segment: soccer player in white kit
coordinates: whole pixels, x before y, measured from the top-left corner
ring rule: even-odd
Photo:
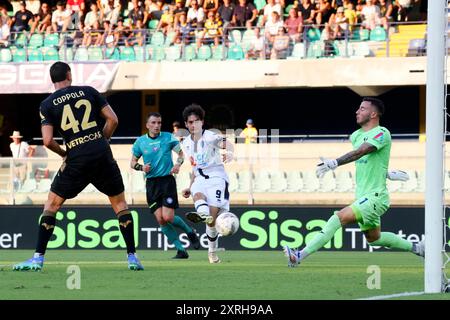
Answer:
[[[205,112],[202,107],[196,104],[191,104],[184,109],[183,116],[186,128],[190,131],[190,135],[183,140],[182,147],[187,159],[189,159],[193,169],[190,187],[183,190],[182,195],[186,198],[192,195],[196,212],[187,212],[186,218],[195,223],[202,222],[206,222],[206,232],[208,239],[208,257],[210,263],[219,263],[220,260],[216,253],[218,233],[215,227],[215,223],[216,219],[221,212],[229,211],[229,196],[228,187],[229,179],[223,164],[232,158],[233,145],[223,137],[209,130],[204,130],[203,127]],[[228,151],[222,155],[220,150]]]

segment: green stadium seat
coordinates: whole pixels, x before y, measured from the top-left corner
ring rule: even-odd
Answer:
[[[230,40],[235,44],[241,44],[242,40],[242,32],[239,30],[235,29],[231,31],[230,36]]]
[[[167,33],[167,36],[166,36],[164,45],[167,47],[173,44],[177,35],[178,34],[174,31],[171,31]]]
[[[267,4],[266,0],[254,0],[254,4],[256,8],[258,11],[258,12],[263,9],[264,9],[265,5]]]
[[[162,46],[154,46],[152,51],[151,60],[154,61],[160,61],[164,60],[165,56],[165,48]]]
[[[375,27],[370,33],[370,40],[373,41],[386,41],[386,32],[384,28],[380,26]]]
[[[13,62],[25,62],[27,59],[26,50],[23,48],[17,48],[12,52],[13,56]]]
[[[308,40],[308,41],[312,42],[319,41],[321,38],[321,31],[317,28],[309,28],[306,35]]]
[[[307,51],[307,57],[310,58],[319,58],[323,56],[323,42],[321,41],[317,41],[310,43],[310,44]]]
[[[83,62],[89,61],[89,56],[87,48],[83,47],[78,47],[75,52],[74,59],[74,61]]]
[[[29,48],[28,51],[28,61],[33,62],[39,61],[43,61],[43,55],[40,49],[41,48]]]
[[[25,33],[21,33],[17,34],[15,39],[14,42],[15,46],[22,47],[23,47],[27,45],[27,37]]]
[[[214,48],[213,46],[212,51],[212,55],[211,59],[214,60],[218,61],[219,60],[225,60],[227,56],[227,51],[223,45],[218,45],[218,46]]]
[[[165,60],[170,61],[176,61],[180,59],[181,55],[181,46],[179,45],[173,45],[168,47],[165,49],[166,57],[165,55]]]
[[[244,52],[241,46],[236,44],[232,45],[230,45],[230,47],[228,50],[228,55],[227,59],[230,60],[241,60],[245,58]]]
[[[212,55],[211,48],[210,46],[206,45],[202,45],[198,50],[197,56],[197,60],[205,61],[210,59]]]
[[[285,20],[289,15],[289,12],[290,10],[293,6],[293,4],[291,4],[287,6],[284,11],[284,16]]]
[[[295,43],[290,57],[289,55],[287,58],[289,60],[296,60],[303,59],[305,56],[305,48],[304,43]]]
[[[61,46],[58,52],[59,58],[59,60],[64,61],[73,61],[73,52],[72,48],[68,48],[64,46]]]
[[[47,47],[55,46],[59,46],[59,35],[55,33],[51,34],[49,34],[45,36],[44,41],[44,46]]]
[[[28,46],[31,47],[38,48],[43,46],[43,44],[44,38],[42,34],[40,34],[34,33],[36,34],[32,34],[28,43]]]
[[[191,61],[195,59],[196,59],[197,54],[196,51],[196,45],[192,44],[191,44],[184,47],[184,61]]]
[[[120,46],[120,60],[125,61],[136,61],[136,58],[134,50],[132,47],[126,47],[122,46],[121,48]]]
[[[55,61],[59,60],[59,55],[57,49],[53,47],[44,47],[43,49],[42,47],[43,57],[44,61]]]
[[[12,60],[12,54],[9,48],[1,48],[0,51],[0,62],[3,63],[11,62]]]
[[[370,36],[370,31],[367,29],[361,28],[359,31],[359,39],[360,41],[364,41],[369,40]]]
[[[120,60],[120,53],[118,48],[114,47],[107,47],[105,51],[105,59],[112,60]]]
[[[160,46],[164,45],[165,39],[164,40],[164,35],[163,33],[158,31],[159,32],[156,32],[152,35],[150,44],[153,45]]]
[[[159,20],[155,19],[151,19],[153,20],[150,20],[148,24],[148,28],[151,30],[155,30],[157,27],[159,23]]]
[[[241,45],[245,53],[246,52],[250,49],[250,47],[252,42],[255,37],[254,31],[252,30],[245,30],[243,34],[242,39]]]
[[[133,47],[135,55],[135,60],[138,61],[142,62],[148,60],[148,55],[146,55],[146,52],[145,47],[137,45],[136,45]]]
[[[89,47],[88,50],[88,60],[91,61],[100,61],[104,60],[102,48],[98,47]]]

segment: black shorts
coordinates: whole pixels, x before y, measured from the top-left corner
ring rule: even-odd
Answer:
[[[176,179],[171,175],[166,176],[151,178],[147,178],[146,183],[146,188],[147,202],[152,213],[154,213],[157,209],[162,207],[162,206],[175,209],[179,207],[177,194]]]
[[[124,191],[124,186],[120,170],[110,151],[97,158],[79,158],[74,160],[70,159],[62,165],[54,179],[51,186],[51,191],[65,199],[70,199],[76,197],[90,182],[101,192],[109,196],[114,196],[118,195]]]

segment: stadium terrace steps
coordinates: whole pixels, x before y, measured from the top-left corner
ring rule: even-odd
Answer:
[[[417,24],[415,25],[401,25],[397,26],[397,32],[390,35],[389,50],[389,56],[407,56],[408,52],[409,42],[414,39],[422,39],[425,37],[427,25],[423,24]],[[379,47],[375,52],[375,57],[387,57],[386,50],[386,42],[382,42]]]

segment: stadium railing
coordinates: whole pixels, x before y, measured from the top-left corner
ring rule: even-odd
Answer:
[[[92,30],[85,32],[74,30],[66,32],[45,34],[21,32],[17,33],[11,32],[7,46],[0,47],[0,63],[13,63],[53,61],[57,60],[82,62],[112,60],[132,62],[137,61],[192,61],[262,59],[284,59],[293,60],[327,58],[396,57],[419,56],[426,55],[426,22],[404,22],[389,24],[386,30],[381,25],[370,31],[361,25],[354,25],[334,36],[334,32],[325,31],[325,25],[305,25],[301,34],[291,35],[287,49],[274,56],[271,52],[273,45],[265,35],[267,30],[260,28],[264,43],[265,53],[261,56],[257,54],[249,58],[248,54],[255,37],[254,28],[228,28],[220,32],[217,46],[212,37],[202,39],[202,31],[196,28],[184,34],[173,31],[165,33],[156,29],[146,29],[107,34],[101,30]],[[96,38],[101,38],[97,45],[91,44]],[[95,36],[94,40],[86,40],[89,35]]]

